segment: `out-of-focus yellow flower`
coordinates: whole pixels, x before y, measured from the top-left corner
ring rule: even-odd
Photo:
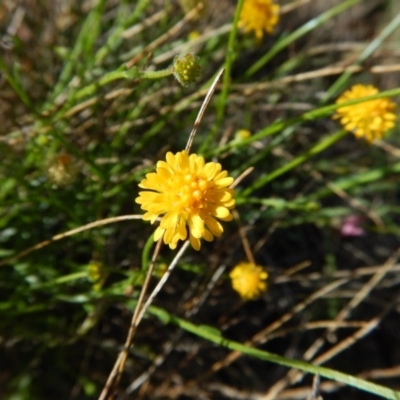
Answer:
[[[265,32],[272,33],[279,20],[279,5],[275,4],[273,0],[244,0],[244,3],[241,12],[238,26],[246,32],[254,31],[254,33],[257,39],[261,40]]]
[[[358,138],[364,137],[369,143],[377,139],[381,139],[387,131],[394,127],[397,117],[394,113],[397,105],[388,98],[380,98],[382,99],[370,100],[356,104],[338,108],[333,118],[339,119],[345,130],[353,133]],[[358,84],[353,86],[339,97],[336,102],[338,104],[351,100],[373,95],[379,93],[378,89],[371,85],[364,85]]]
[[[222,171],[221,164],[213,162],[205,163],[204,158],[195,154],[188,155],[187,151],[182,151],[175,154],[168,152],[166,156],[166,162],[160,160],[157,164],[156,173],[149,173],[139,186],[148,190],[139,192],[139,196],[135,201],[140,204],[142,209],[147,211],[142,218],[154,223],[159,216],[163,215],[159,226],[156,230],[154,236],[155,241],[163,237],[164,243],[169,245],[170,249],[175,249],[179,240],[186,240],[188,228],[190,242],[194,249],[199,250],[201,246],[200,239],[211,241],[223,233],[223,226],[216,220],[229,221],[233,219],[230,211],[235,205],[234,190],[229,188],[233,181],[226,171]]]
[[[158,278],[162,278],[163,274],[164,275],[168,268],[168,265],[166,263],[162,263],[160,264],[156,264],[154,271],[154,275]]]
[[[265,282],[269,274],[260,266],[247,262],[241,262],[231,271],[230,276],[232,281],[232,285],[233,289],[237,291],[242,298],[247,300],[254,299],[267,289],[267,283]]]
[[[251,136],[251,132],[249,130],[245,129],[241,129],[237,131],[235,135],[235,138],[239,140],[243,140],[249,138]]]
[[[188,35],[188,39],[191,41],[196,39],[200,37],[200,32],[198,31],[191,31]]]
[[[106,279],[108,275],[108,272],[105,267],[103,263],[96,261],[92,261],[88,264],[87,268],[87,272],[88,278],[93,284],[93,289],[96,290],[100,290]]]

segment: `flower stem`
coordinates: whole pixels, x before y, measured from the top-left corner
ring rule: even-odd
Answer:
[[[173,70],[172,68],[168,68],[166,69],[154,71],[141,71],[140,74],[140,78],[143,79],[160,79],[166,77],[167,77],[173,74]]]

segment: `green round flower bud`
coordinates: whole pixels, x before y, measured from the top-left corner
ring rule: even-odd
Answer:
[[[192,83],[196,82],[200,76],[201,68],[199,63],[199,59],[195,54],[189,53],[182,57],[176,56],[174,59],[172,69],[175,77],[181,85],[185,87]]]

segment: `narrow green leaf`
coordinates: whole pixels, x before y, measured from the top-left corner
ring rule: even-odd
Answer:
[[[315,365],[302,361],[285,357],[251,347],[228,339],[223,337],[219,333],[216,333],[208,327],[198,326],[186,320],[170,315],[170,322],[178,326],[184,330],[218,345],[229,349],[238,351],[246,355],[287,367],[297,369],[307,373],[315,374],[339,382],[343,383],[386,399],[395,400],[400,400],[400,392],[391,389],[350,375],[345,373],[328,368]],[[152,306],[148,311],[157,316],[166,311]]]

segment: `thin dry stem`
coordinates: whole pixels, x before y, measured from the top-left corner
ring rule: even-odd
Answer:
[[[225,69],[221,69],[216,76],[211,86],[208,91],[206,96],[200,109],[194,124],[192,131],[189,136],[185,150],[189,153],[195,136],[198,128],[200,124],[206,109],[215,91],[217,85]]]
[[[41,249],[55,242],[78,233],[112,223],[129,220],[143,219],[143,215],[122,215],[124,216],[113,217],[104,219],[90,223],[54,236],[50,239],[48,239],[33,246],[7,259],[0,262],[0,266],[8,264],[29,254],[34,251]]]
[[[400,247],[375,273],[371,279],[365,284],[344,308],[336,316],[335,321],[341,321],[347,317],[350,311],[360,304],[368,295],[371,291],[393,267],[395,263],[400,255]],[[371,320],[363,327],[347,338],[342,341],[313,360],[313,364],[319,365],[327,361],[340,352],[346,349],[377,327],[381,319],[393,305],[391,302],[379,315]],[[304,373],[291,369],[286,376],[275,383],[270,389],[263,400],[271,400],[276,398],[277,394],[283,390],[288,384],[292,384],[300,380],[304,375]],[[304,354],[303,359],[307,361],[311,360],[324,344],[328,335],[333,333],[338,328],[334,327],[330,327],[323,335],[314,342]]]
[[[235,210],[233,210],[232,213],[239,227],[239,233],[246,256],[248,260],[251,264],[256,265],[254,257],[244,228],[241,224],[240,222],[240,218],[239,213]]]
[[[130,347],[131,347],[138,323],[139,314],[147,291],[157,258],[159,254],[162,244],[162,239],[160,239],[155,247],[150,265],[137,302],[125,343],[124,347],[120,353],[101,393],[98,400],[105,400],[113,387],[117,387],[123,372],[129,352]]]
[[[182,30],[185,25],[196,17],[203,7],[203,3],[200,3],[188,13],[176,24],[172,27],[165,33],[152,42],[143,49],[140,53],[136,55],[130,60],[125,64],[126,68],[129,69],[133,67],[143,56],[150,53],[155,49],[175,35],[181,30]]]

